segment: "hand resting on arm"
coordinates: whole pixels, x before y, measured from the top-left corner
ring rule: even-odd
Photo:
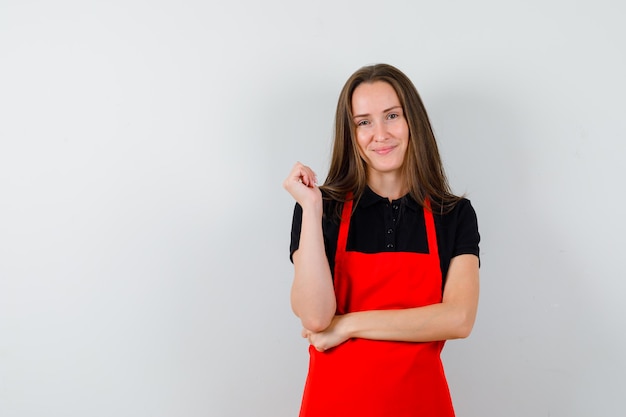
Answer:
[[[477,311],[479,288],[479,272],[478,257],[469,254],[454,257],[451,261],[441,303],[415,308],[395,310],[378,310],[358,312],[334,316],[329,326],[321,332],[304,326],[302,334],[319,351],[329,350],[351,338],[413,342],[425,342],[469,337],[473,326]]]

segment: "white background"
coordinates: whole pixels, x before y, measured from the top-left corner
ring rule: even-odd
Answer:
[[[280,185],[296,159],[311,165],[323,179],[328,166],[334,109],[339,90],[350,74],[362,65],[383,61],[401,68],[416,84],[428,109],[454,191],[467,194],[477,210],[482,238],[482,290],[478,321],[470,339],[448,343],[443,356],[459,417],[609,416],[623,413],[626,336],[624,330],[626,280],[624,275],[626,110],[626,6],[619,0],[433,1],[191,1],[1,1],[0,6],[0,415],[4,417],[41,416],[296,416],[307,367],[307,347],[287,301],[293,266],[287,260],[293,201]]]

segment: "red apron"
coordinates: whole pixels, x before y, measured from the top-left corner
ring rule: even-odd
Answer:
[[[454,412],[440,356],[445,341],[418,343],[381,341],[363,339],[351,339],[340,345],[323,353],[309,346],[310,359],[308,375],[303,396],[300,417],[454,417]],[[370,310],[403,309],[439,303],[442,298],[442,281],[433,214],[428,208],[424,212],[429,253],[387,252],[372,254],[345,251],[352,209],[352,200],[344,203],[335,260],[334,284],[337,301],[337,314]]]

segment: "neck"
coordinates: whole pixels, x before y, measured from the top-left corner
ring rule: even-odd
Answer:
[[[367,182],[369,187],[377,194],[390,200],[395,200],[400,198],[407,194],[408,191],[406,186],[399,176],[391,174],[389,175],[382,175],[370,176]]]

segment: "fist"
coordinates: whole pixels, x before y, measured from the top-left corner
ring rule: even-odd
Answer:
[[[297,162],[293,167],[287,178],[283,181],[283,186],[304,209],[310,207],[321,208],[321,201],[322,203],[321,192],[317,184],[317,177],[314,171],[309,167],[299,162]]]

